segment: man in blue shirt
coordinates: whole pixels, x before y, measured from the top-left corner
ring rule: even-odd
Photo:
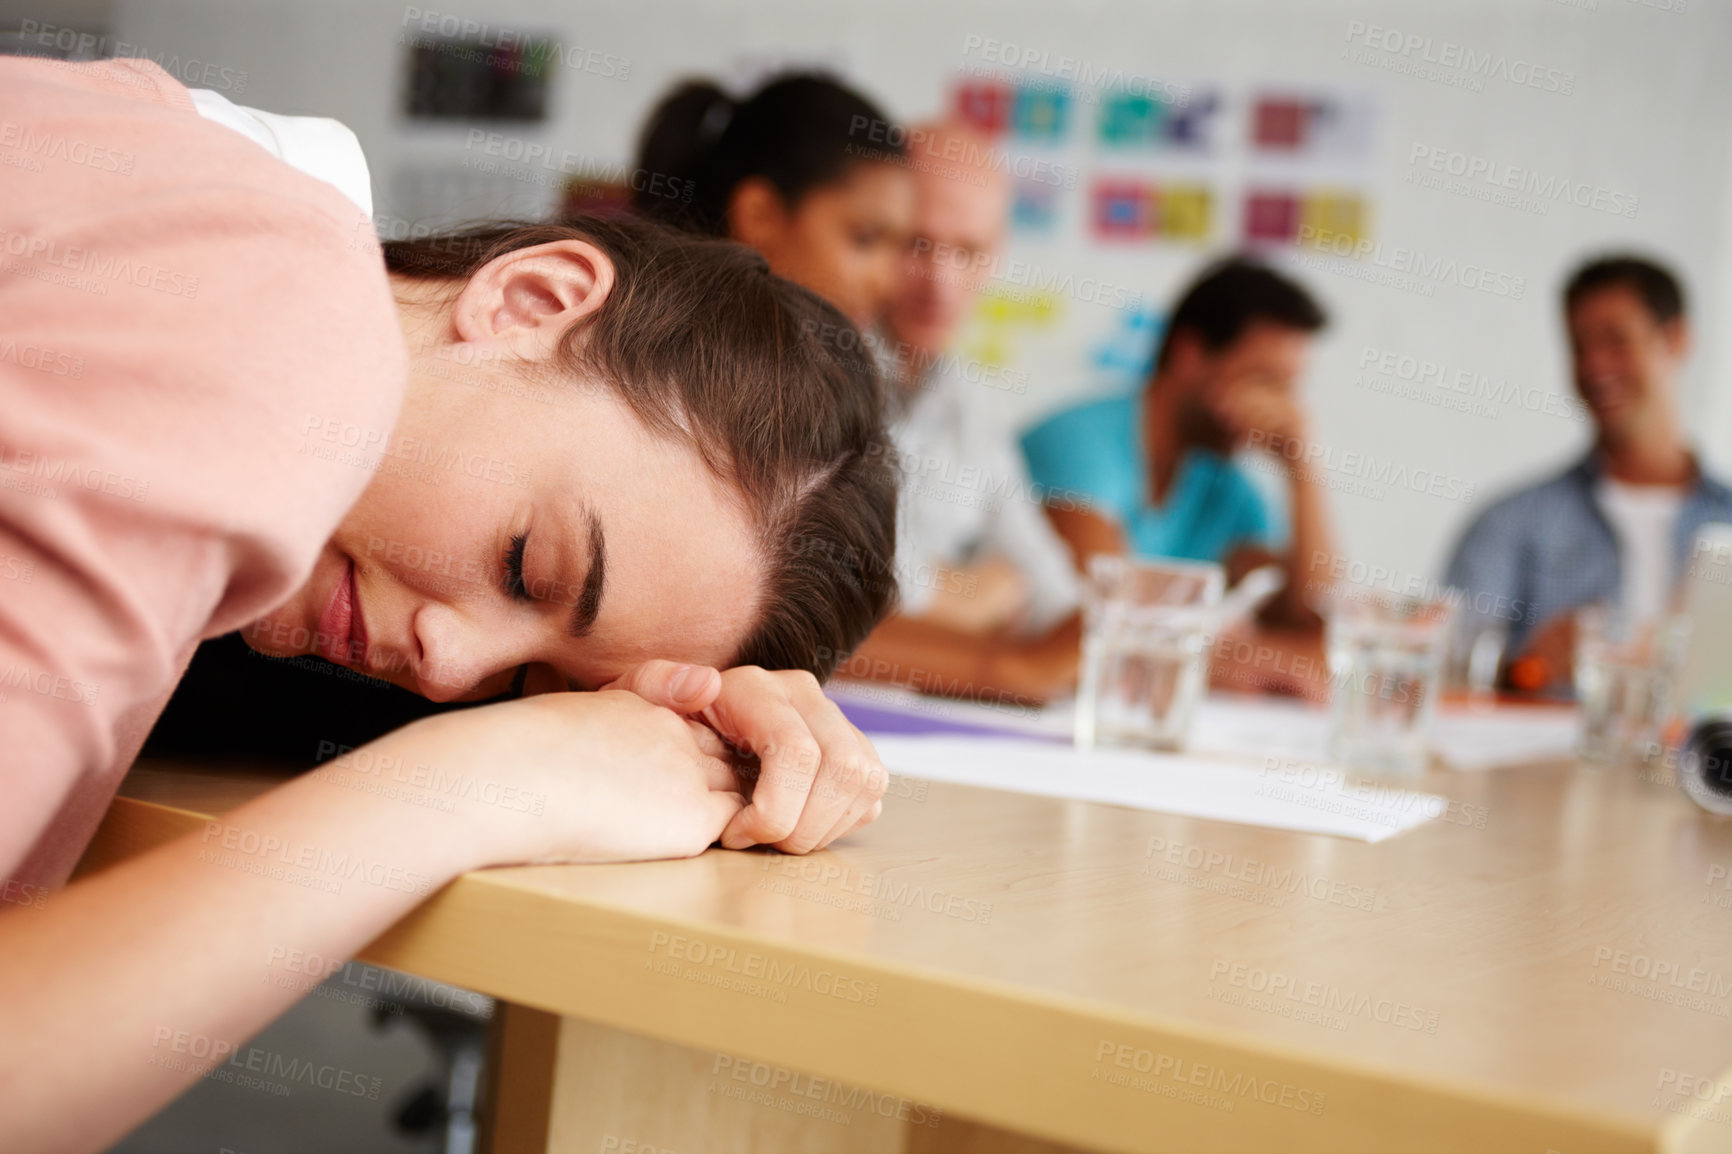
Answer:
[[[1501,499],[1476,517],[1456,548],[1445,580],[1467,594],[1464,601],[1485,624],[1507,629],[1508,678],[1519,689],[1538,689],[1569,683],[1572,660],[1574,609],[1592,602],[1618,606],[1638,621],[1663,614],[1697,532],[1708,521],[1732,521],[1732,489],[1705,473],[1688,443],[1679,411],[1678,377],[1690,343],[1683,292],[1674,275],[1646,259],[1623,256],[1595,260],[1578,271],[1565,288],[1564,303],[1576,389],[1595,426],[1595,444],[1587,455],[1560,475]]]
[[[1305,580],[1295,578],[1293,557],[1327,567],[1332,552],[1323,497],[1315,471],[1301,467],[1307,420],[1296,393],[1314,334],[1326,324],[1324,312],[1302,287],[1266,266],[1236,258],[1217,263],[1192,284],[1173,311],[1149,382],[1138,394],[1095,401],[1059,412],[1025,434],[1022,442],[1032,478],[1045,491],[1086,494],[1090,508],[1048,506],[1049,517],[1081,562],[1100,551],[1223,563],[1231,582],[1258,565],[1275,562],[1289,569],[1287,586],[1263,616],[1268,624],[1311,625],[1317,620],[1302,598]],[[1291,531],[1288,535],[1232,454],[1247,445],[1269,450],[1290,493]]]

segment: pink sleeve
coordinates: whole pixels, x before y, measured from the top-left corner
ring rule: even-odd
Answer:
[[[339,192],[280,163],[239,134],[199,119],[174,80],[147,63],[128,66],[154,87],[114,81],[115,68],[0,60],[0,404],[0,877],[58,883],[72,867],[195,642],[257,618],[303,583],[325,541],[371,477],[366,470],[306,453],[308,428],[329,420],[386,433],[400,405],[407,364],[372,228]]]

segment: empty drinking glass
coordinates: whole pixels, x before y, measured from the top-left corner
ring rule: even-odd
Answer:
[[[1208,651],[1224,586],[1224,571],[1217,565],[1172,561],[1151,562],[1097,554],[1089,563],[1084,596],[1084,631],[1075,734],[1077,748],[1120,745],[1167,750],[1182,749],[1206,678]]]
[[[1331,595],[1326,632],[1326,646],[1332,686],[1332,714],[1329,744],[1330,756],[1347,767],[1369,773],[1417,774],[1426,767],[1430,724],[1440,684],[1454,601],[1448,597],[1427,598],[1345,589]]]
[[[1676,615],[1643,621],[1606,605],[1588,605],[1575,611],[1574,683],[1583,723],[1580,753],[1589,761],[1612,762],[1632,755],[1645,760],[1661,753],[1660,734],[1672,708],[1672,686],[1689,632],[1687,619]]]

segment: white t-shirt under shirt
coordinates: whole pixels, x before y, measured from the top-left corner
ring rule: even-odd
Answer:
[[[1618,546],[1621,575],[1620,601],[1623,609],[1638,621],[1658,616],[1668,609],[1672,590],[1673,539],[1688,489],[1674,486],[1627,484],[1603,475],[1596,483],[1595,498],[1612,529]]]

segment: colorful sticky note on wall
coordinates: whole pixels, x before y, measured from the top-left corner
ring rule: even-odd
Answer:
[[[1163,187],[1157,191],[1158,206],[1153,231],[1164,239],[1180,241],[1206,241],[1212,233],[1213,197],[1210,188],[1200,185],[1171,184]]]
[[[1160,335],[1164,329],[1166,318],[1155,304],[1147,304],[1139,308],[1122,310],[1116,325],[1092,347],[1090,359],[1100,377],[1110,387],[1125,391],[1136,389],[1145,383],[1152,369]]]
[[[1011,227],[1022,232],[1047,232],[1053,229],[1057,222],[1060,189],[1053,184],[1035,180],[1019,179],[1014,184],[1011,214]]]
[[[1315,190],[1306,192],[1301,205],[1301,225],[1308,230],[1305,234],[1309,237],[1325,238],[1334,243],[1334,237],[1344,237],[1356,243],[1367,231],[1368,205],[1358,193],[1330,190]]]
[[[1091,220],[1091,232],[1098,239],[1120,240],[1135,239],[1145,236],[1149,229],[1152,188],[1145,180],[1104,179],[1096,182],[1093,189]]]
[[[1097,135],[1102,144],[1117,147],[1131,147],[1151,145],[1160,140],[1164,132],[1167,108],[1161,101],[1144,94],[1115,90],[1107,93],[1100,106],[1097,123]]]
[[[1297,99],[1276,97],[1260,97],[1253,104],[1252,143],[1256,149],[1279,151],[1293,151],[1300,148],[1306,137],[1310,108],[1308,104]]]
[[[1213,128],[1220,105],[1218,93],[1210,92],[1192,92],[1187,101],[1168,107],[1165,124],[1165,139],[1170,146],[1196,151],[1207,151],[1213,143]]]
[[[1052,292],[993,282],[987,285],[982,291],[976,311],[980,319],[992,325],[1029,328],[1047,325],[1058,317],[1060,304],[1057,295]]]
[[[966,331],[962,344],[966,355],[983,364],[995,366],[1012,365],[1018,361],[1016,338],[1031,331],[1051,327],[1061,316],[1061,302],[1053,292],[994,282],[987,285],[978,298],[973,322]]]
[[[1245,196],[1243,229],[1245,241],[1256,243],[1284,243],[1296,238],[1300,215],[1300,202],[1297,195],[1288,191],[1252,190]]]
[[[1054,83],[1019,87],[1014,104],[1014,125],[1017,135],[1026,139],[1052,141],[1062,138],[1068,127],[1071,97],[1068,88]]]
[[[995,135],[1003,133],[1010,123],[1015,94],[1009,83],[989,80],[975,80],[958,85],[955,96],[955,113],[960,120],[986,134]]]

